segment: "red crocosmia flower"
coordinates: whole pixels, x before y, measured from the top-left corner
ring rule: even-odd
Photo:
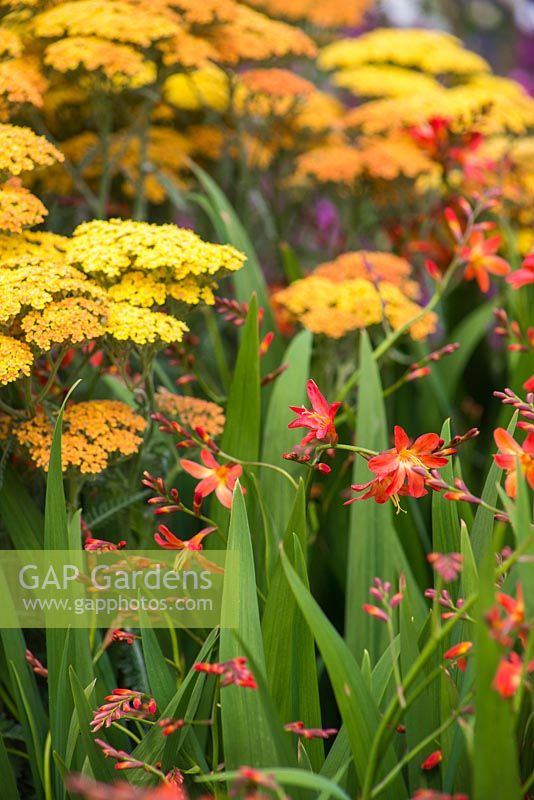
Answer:
[[[461,257],[467,264],[464,276],[466,281],[476,280],[482,293],[488,293],[490,286],[489,273],[496,275],[507,275],[511,270],[510,265],[500,256],[495,255],[501,245],[502,237],[497,234],[486,239],[482,230],[476,230],[472,233],[469,243],[461,249]]]
[[[338,733],[337,729],[329,728],[330,729],[310,728],[306,728],[301,720],[284,725],[284,730],[291,732],[306,739],[312,739],[317,738],[326,739]]]
[[[123,781],[114,782],[110,784],[105,784],[79,774],[71,774],[65,777],[65,781],[68,791],[73,795],[82,797],[86,800],[188,800],[188,796],[183,786],[174,781],[170,772],[166,777],[169,782],[161,783],[157,786],[144,789],[133,787],[130,783]]]
[[[462,569],[463,557],[460,553],[443,554],[439,553],[430,553],[427,557],[428,562],[432,565],[433,569],[442,577],[445,582],[455,581],[458,577]]]
[[[408,496],[421,497],[427,494],[424,476],[416,472],[414,468],[435,469],[445,466],[448,462],[447,456],[455,452],[454,448],[440,449],[443,445],[443,441],[436,433],[428,433],[420,436],[412,443],[402,426],[395,426],[394,433],[394,448],[372,457],[368,463],[369,469],[382,481],[390,479],[390,483],[385,490],[385,494],[388,498],[400,493],[401,488],[406,488]]]
[[[466,667],[466,660],[465,655],[471,651],[473,644],[470,640],[469,641],[461,642],[447,650],[444,654],[444,659],[454,662],[461,671],[465,671]]]
[[[363,604],[362,608],[364,612],[371,616],[375,617],[383,621],[388,622],[388,615],[385,610],[379,608],[371,604]]]
[[[219,663],[205,663],[201,662],[194,665],[194,670],[198,672],[204,672],[221,676],[220,687],[225,687],[231,685],[235,685],[253,689],[258,688],[254,678],[247,666],[247,659],[244,657],[238,657],[227,661]]]
[[[300,443],[303,447],[315,440],[322,444],[335,444],[339,439],[333,422],[341,403],[337,402],[329,404],[314,381],[309,379],[306,386],[308,397],[312,406],[311,410],[304,407],[289,406],[291,410],[297,414],[297,418],[288,424],[289,429],[302,427],[310,429]]]
[[[411,800],[469,800],[468,794],[460,793],[450,794],[427,788],[417,789]]]
[[[165,549],[176,550],[182,550],[199,551],[203,550],[203,539],[208,535],[216,530],[215,526],[205,528],[188,540],[182,540],[178,538],[171,532],[167,526],[162,524],[158,526],[158,532],[154,536],[156,543],[161,547]]]
[[[515,498],[517,491],[517,465],[518,461],[522,473],[530,485],[534,490],[534,434],[530,432],[521,447],[504,428],[497,428],[494,433],[494,438],[500,452],[493,456],[498,466],[506,471],[505,490],[509,497]]]
[[[266,774],[258,770],[247,766],[243,766],[239,768],[238,775],[235,780],[231,792],[231,796],[239,794],[244,790],[260,787],[276,792],[280,791],[274,775]],[[246,797],[263,797],[265,795],[250,794]]]
[[[492,686],[502,697],[506,698],[514,696],[522,682],[524,673],[531,674],[534,670],[534,661],[529,662],[525,667],[519,655],[513,651],[507,656],[502,658],[500,662],[492,684]]]
[[[242,475],[242,466],[238,464],[219,464],[211,452],[202,449],[200,456],[204,466],[187,459],[182,459],[180,463],[183,469],[194,477],[201,479],[196,488],[195,493],[206,497],[214,491],[221,504],[227,508],[231,508],[232,502],[232,495],[237,479]]]
[[[506,281],[511,284],[514,289],[518,289],[525,285],[534,283],[534,253],[531,253],[526,257],[522,263],[521,268],[513,272],[507,276]]]
[[[84,543],[84,550],[89,551],[97,551],[101,552],[112,551],[123,549],[126,547],[126,541],[122,540],[117,543],[117,544],[104,540],[88,537]]]
[[[523,596],[522,584],[518,583],[515,598],[504,593],[497,593],[496,598],[500,608],[495,606],[486,614],[486,621],[489,625],[492,637],[504,647],[513,647],[515,634],[519,636],[525,645],[528,628],[525,624],[525,606]]]
[[[435,768],[442,760],[442,750],[436,750],[431,753],[425,760],[421,766],[422,770],[431,770]]]
[[[531,377],[524,382],[523,387],[527,392],[534,392],[534,373]]]
[[[182,719],[163,718],[158,721],[158,725],[162,728],[162,733],[164,736],[168,736],[175,732],[179,730],[187,723]]]

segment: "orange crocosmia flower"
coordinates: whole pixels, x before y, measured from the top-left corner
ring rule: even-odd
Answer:
[[[492,236],[486,239],[483,232],[476,229],[472,234],[469,243],[461,249],[461,257],[467,264],[464,276],[466,281],[476,280],[482,293],[487,293],[490,287],[489,273],[496,275],[508,275],[512,268],[502,257],[495,255],[501,245],[502,239],[500,235]]]
[[[209,450],[201,450],[200,457],[204,466],[187,459],[182,459],[180,463],[183,469],[194,477],[201,479],[196,488],[195,493],[205,497],[215,491],[216,496],[223,506],[231,509],[232,501],[232,495],[237,479],[242,475],[242,466],[238,464],[219,464]]]
[[[461,671],[465,671],[466,667],[466,662],[465,655],[471,651],[473,644],[470,640],[469,641],[461,642],[447,650],[443,656],[445,660],[455,661],[457,666]]]
[[[511,284],[514,289],[518,289],[526,285],[534,283],[534,253],[531,253],[526,257],[522,263],[521,268],[513,272],[507,276],[506,281]]]
[[[436,469],[445,466],[448,462],[447,456],[455,452],[452,448],[440,450],[444,442],[436,433],[428,433],[420,436],[412,443],[402,426],[395,426],[394,433],[394,447],[371,458],[368,463],[369,469],[374,472],[378,480],[392,479],[383,493],[388,497],[398,494],[405,487],[407,494],[413,497],[421,497],[427,494],[424,476],[415,471],[414,468]]]
[[[158,528],[158,532],[154,536],[156,543],[161,547],[165,549],[199,551],[203,550],[203,546],[202,542],[205,537],[217,529],[214,527],[209,527],[205,528],[188,540],[181,540],[174,535],[166,525],[162,524]]]
[[[506,471],[507,475],[505,483],[505,490],[509,497],[515,498],[517,491],[517,464],[529,484],[534,490],[534,433],[529,433],[522,446],[503,428],[499,428],[494,431],[494,438],[500,452],[493,456],[498,466]]]
[[[517,691],[522,681],[524,673],[528,674],[534,671],[534,661],[529,662],[525,667],[519,655],[513,651],[506,657],[503,657],[500,662],[492,684],[493,688],[504,698],[512,697]]]
[[[302,447],[315,439],[321,443],[334,444],[339,440],[334,423],[335,416],[341,404],[337,402],[329,404],[315,382],[309,379],[306,386],[308,397],[312,406],[311,410],[304,407],[289,406],[291,410],[298,415],[296,419],[289,423],[288,428],[295,428],[302,427],[310,429],[301,442]]]

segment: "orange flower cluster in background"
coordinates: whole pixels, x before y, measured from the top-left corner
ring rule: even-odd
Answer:
[[[432,312],[423,314],[416,302],[420,291],[418,285],[411,277],[412,268],[406,260],[389,253],[359,251],[345,253],[332,262],[322,264],[306,277],[273,294],[273,303],[314,333],[337,339],[352,331],[385,322],[396,330],[421,312],[421,318],[411,325],[410,334],[413,339],[424,339],[436,330],[437,316]]]

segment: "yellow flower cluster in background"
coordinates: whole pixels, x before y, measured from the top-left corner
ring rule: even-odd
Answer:
[[[69,405],[64,412],[62,440],[62,471],[73,470],[84,475],[98,474],[112,464],[137,452],[142,441],[142,434],[147,426],[146,420],[124,403],[110,400],[94,400]],[[41,411],[31,419],[15,426],[14,433],[17,442],[27,450],[31,459],[37,467],[47,470],[49,461],[53,434],[53,422]]]
[[[408,262],[388,253],[360,251],[344,254],[334,261],[320,265],[306,277],[275,293],[273,297],[274,304],[289,313],[290,317],[314,333],[337,339],[352,331],[385,322],[394,329],[401,327],[420,312],[421,308],[413,298],[418,296],[418,285],[410,278],[411,268]],[[410,327],[409,332],[413,340],[425,339],[437,329],[437,316],[431,312],[425,314]]]

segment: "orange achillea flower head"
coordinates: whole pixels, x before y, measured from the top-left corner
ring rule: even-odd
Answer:
[[[64,471],[72,469],[86,475],[100,473],[114,461],[132,455],[137,452],[142,441],[142,434],[147,424],[145,419],[138,415],[124,402],[110,400],[94,400],[70,404],[65,411],[63,420],[64,428],[62,439],[62,462]],[[32,461],[38,466],[47,471],[53,434],[53,423],[43,412],[39,412],[35,417],[16,426],[14,433],[19,444],[27,448]]]
[[[240,73],[239,79],[247,88],[250,92],[264,94],[275,97],[284,97],[288,95],[299,96],[305,96],[311,94],[314,90],[314,84],[290,70],[277,68],[269,68],[261,69],[250,69],[244,72]]]
[[[534,253],[531,253],[524,259],[520,268],[507,276],[506,281],[511,284],[514,289],[518,289],[526,285],[534,283]]]
[[[104,321],[105,317],[105,308],[101,303],[89,298],[79,297],[68,297],[61,300],[51,302],[41,310],[37,309],[29,312],[21,321],[21,325],[26,341],[43,351],[49,351],[54,345],[69,343],[74,344],[98,338],[105,333]]]
[[[203,529],[188,540],[182,540],[174,536],[166,525],[160,524],[158,527],[158,532],[154,536],[156,543],[161,547],[165,549],[180,550],[199,551],[203,550],[203,539],[208,535],[217,529],[214,527],[208,527]]]
[[[426,477],[419,471],[438,469],[448,464],[448,457],[456,451],[452,448],[443,449],[443,440],[435,433],[424,434],[412,442],[402,427],[394,426],[394,447],[371,458],[368,463],[369,469],[377,476],[372,481],[364,485],[352,487],[356,492],[368,487],[367,497],[373,497],[377,503],[383,503],[390,499],[398,506],[398,494],[404,494],[418,498],[428,493],[425,487]]]
[[[257,685],[253,675],[247,667],[247,659],[244,657],[237,657],[221,663],[205,663],[201,662],[194,665],[194,671],[201,672],[221,676],[220,685],[224,687],[231,685],[241,686],[247,688],[256,689]]]
[[[323,0],[319,3],[314,0],[250,0],[250,4],[269,15],[286,19],[307,21],[320,28],[354,27],[360,24],[366,12],[373,4],[368,0]]]
[[[527,664],[523,663],[522,659],[516,652],[512,651],[507,656],[502,658],[500,662],[491,686],[504,698],[508,698],[515,695],[521,684],[528,674],[534,672],[534,661],[531,661]]]
[[[300,29],[279,21],[273,20],[262,14],[239,3],[235,17],[231,22],[219,25],[209,37],[209,41],[217,52],[216,60],[233,65],[243,61],[263,61],[273,58],[281,58],[287,56],[300,56],[312,58],[316,55],[316,47],[313,41]]]
[[[179,395],[169,391],[163,387],[159,387],[156,393],[156,406],[159,411],[172,418],[176,418],[180,423],[193,429],[200,427],[210,436],[217,436],[223,432],[225,420],[224,411],[222,407],[210,401],[186,395]]]
[[[39,224],[43,221],[48,212],[42,202],[30,191],[21,185],[18,179],[13,178],[0,185],[0,230],[20,233],[23,228]]]
[[[493,456],[497,465],[506,471],[505,490],[509,497],[515,498],[517,491],[517,464],[531,487],[534,489],[534,433],[529,433],[521,447],[504,428],[497,428],[494,433],[494,438],[500,452]]]
[[[334,418],[342,403],[336,402],[329,404],[315,382],[311,379],[307,381],[306,389],[312,408],[289,406],[292,411],[297,414],[297,418],[288,424],[289,429],[301,427],[308,428],[310,432],[305,435],[300,444],[303,447],[315,440],[320,444],[335,444],[339,440],[334,423]]]
[[[242,466],[238,464],[219,464],[211,452],[207,450],[201,450],[200,456],[204,466],[184,458],[180,462],[183,469],[193,477],[201,479],[196,488],[195,494],[203,498],[214,492],[221,504],[227,508],[231,508],[233,493],[236,482],[242,473]]]
[[[511,270],[510,266],[502,257],[495,255],[502,243],[502,237],[497,234],[486,239],[482,230],[474,230],[468,243],[462,247],[460,254],[462,259],[467,264],[464,274],[465,281],[476,280],[482,292],[487,293],[490,287],[489,274],[500,275],[508,275]]]

